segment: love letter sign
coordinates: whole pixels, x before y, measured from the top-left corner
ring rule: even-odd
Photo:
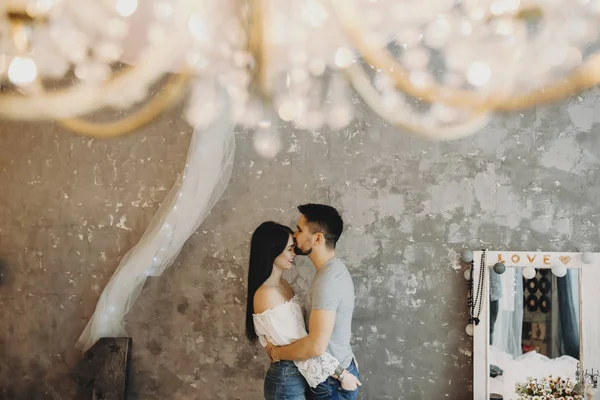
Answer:
[[[501,252],[488,252],[487,259],[487,264],[492,265],[497,262],[501,262],[507,266],[524,267],[532,267],[541,268],[545,267],[549,268],[555,265],[562,265],[566,267],[577,267],[582,265],[579,253],[536,252],[517,252],[503,251]]]

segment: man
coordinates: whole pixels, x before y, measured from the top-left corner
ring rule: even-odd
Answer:
[[[326,351],[336,357],[341,366],[325,381],[316,388],[310,388],[313,399],[357,399],[358,389],[350,391],[342,390],[341,383],[344,379],[354,380],[360,386],[359,375],[350,344],[351,332],[351,324],[354,307],[354,287],[351,276],[343,262],[336,257],[335,248],[343,229],[343,221],[337,210],[330,206],[318,204],[307,204],[297,207],[301,214],[294,235],[296,255],[308,255],[317,271],[306,298],[305,306],[308,335],[290,345],[278,347],[269,344],[267,351],[273,361],[285,360],[300,361],[319,356]]]

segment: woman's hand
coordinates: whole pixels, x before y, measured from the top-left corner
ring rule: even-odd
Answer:
[[[353,391],[357,390],[358,386],[362,385],[360,381],[359,381],[357,377],[345,370],[342,372],[343,380],[341,383],[342,390],[343,389],[347,391]]]

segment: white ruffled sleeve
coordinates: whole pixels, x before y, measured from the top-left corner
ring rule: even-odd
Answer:
[[[335,357],[328,353],[324,353],[323,355],[309,359],[308,360],[295,362],[299,370],[310,386],[314,388],[320,383],[324,381],[335,372],[335,370],[339,364],[339,362]]]
[[[277,319],[274,320],[271,312],[267,312],[261,315],[254,315],[253,318],[255,330],[260,342],[263,347],[266,347],[268,340],[275,345],[279,346],[288,344],[282,336],[277,328]]]

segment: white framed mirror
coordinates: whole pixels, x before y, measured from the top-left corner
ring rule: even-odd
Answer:
[[[558,385],[547,380],[549,376],[562,379],[565,385],[564,399],[575,399],[574,391],[568,386],[583,382],[585,399],[592,399],[595,391],[591,384],[585,385],[586,375],[600,368],[600,313],[597,309],[600,302],[600,255],[595,253],[498,251],[473,251],[473,268],[471,274],[473,285],[473,304],[470,312],[480,323],[472,325],[473,339],[474,400],[495,400],[532,399],[537,397],[524,397],[523,391],[534,383],[530,379],[539,379],[538,383]]]

